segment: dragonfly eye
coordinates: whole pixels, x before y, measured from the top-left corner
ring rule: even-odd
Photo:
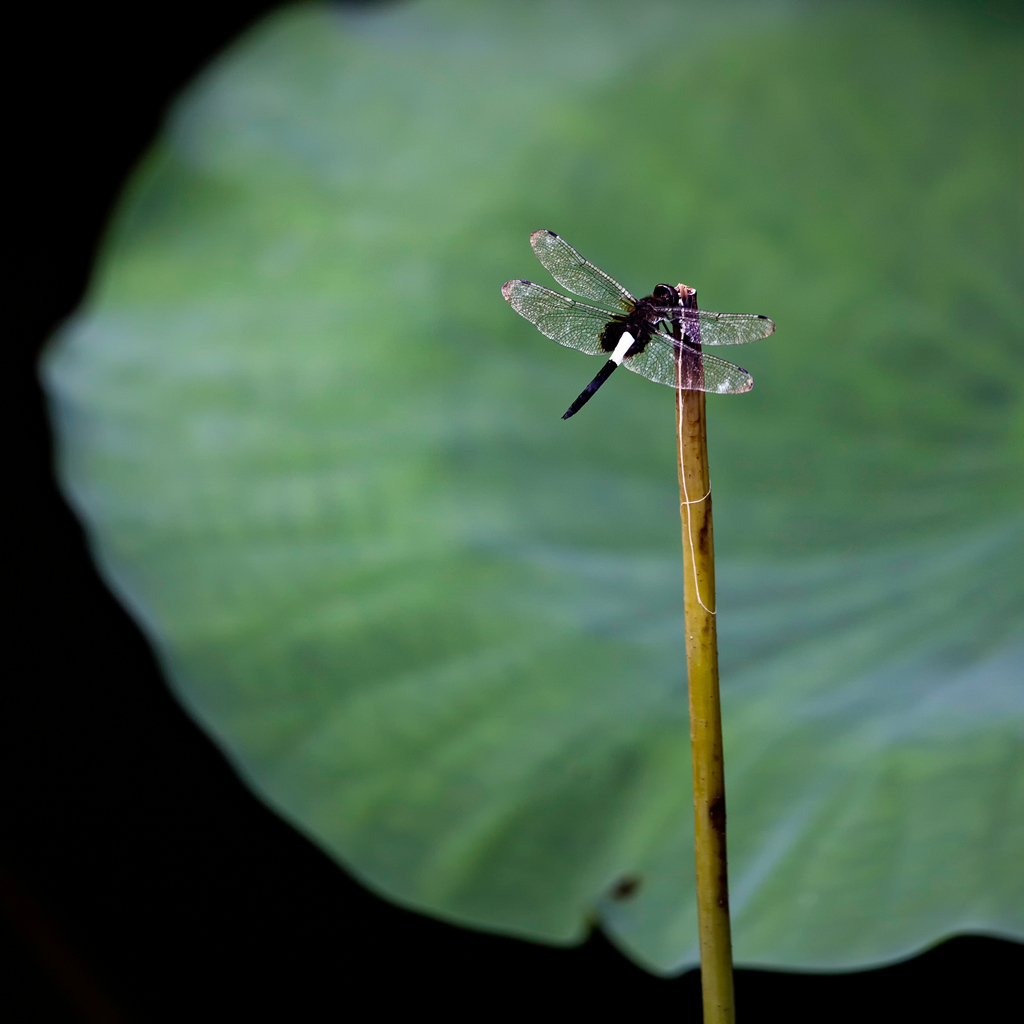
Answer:
[[[653,295],[656,300],[668,304],[677,304],[679,296],[675,289],[666,284],[657,284],[654,290]]]

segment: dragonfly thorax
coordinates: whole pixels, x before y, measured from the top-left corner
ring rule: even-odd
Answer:
[[[658,326],[667,319],[665,307],[680,307],[680,293],[668,284],[658,284],[650,295],[638,300],[632,310],[627,314],[620,314],[611,319],[600,336],[600,344],[603,351],[610,352],[614,351],[623,334],[628,331],[636,341],[627,354],[631,356],[643,351]]]

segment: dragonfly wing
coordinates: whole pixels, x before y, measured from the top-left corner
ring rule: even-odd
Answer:
[[[719,313],[710,311],[663,307],[658,311],[664,313],[664,319],[681,323],[686,334],[696,343],[706,345],[728,345],[743,344],[763,339],[774,333],[776,324],[769,318],[758,314]]]
[[[568,290],[581,297],[608,304],[618,310],[631,311],[637,302],[632,295],[612,278],[584,258],[558,235],[548,230],[537,230],[531,236],[531,244],[539,260],[557,282]]]
[[[688,343],[680,343],[668,335],[658,331],[640,354],[626,357],[623,363],[625,367],[649,379],[673,387],[717,393],[744,393],[752,388],[753,380],[749,373],[740,367],[700,350]]]
[[[532,323],[546,336],[565,346],[593,355],[602,354],[599,336],[614,314],[577,301],[529,281],[513,280],[502,286],[502,294],[516,312]]]

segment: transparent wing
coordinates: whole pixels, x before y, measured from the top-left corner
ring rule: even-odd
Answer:
[[[529,281],[513,279],[502,286],[502,294],[516,312],[531,322],[545,335],[563,345],[593,355],[603,354],[598,337],[614,314],[577,301]]]
[[[588,299],[608,304],[618,310],[630,311],[635,305],[635,298],[613,279],[584,258],[558,235],[548,230],[537,230],[530,237],[531,244],[539,260],[559,284],[575,294]]]
[[[753,378],[742,368],[705,352],[690,344],[678,342],[669,335],[657,332],[643,351],[635,356],[626,356],[623,366],[651,380],[673,387],[717,393],[744,393],[753,387]],[[679,356],[677,370],[677,351]]]
[[[698,344],[711,345],[728,345],[743,344],[763,339],[774,333],[776,324],[766,316],[754,314],[719,313],[710,311],[663,307],[659,311],[665,313],[665,319],[681,322],[687,335]]]

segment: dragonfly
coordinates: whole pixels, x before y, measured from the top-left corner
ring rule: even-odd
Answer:
[[[704,345],[737,345],[764,339],[775,331],[774,321],[760,314],[718,313],[697,309],[696,290],[683,285],[657,284],[651,294],[638,300],[614,279],[591,263],[553,231],[541,229],[531,234],[530,243],[537,257],[559,285],[595,306],[526,280],[511,280],[502,285],[502,294],[516,312],[535,325],[545,335],[563,345],[591,355],[607,355],[605,364],[561,418],[568,419],[582,408],[620,365],[653,381],[675,388],[726,394],[744,393],[753,387],[753,379],[745,369],[702,351]]]

